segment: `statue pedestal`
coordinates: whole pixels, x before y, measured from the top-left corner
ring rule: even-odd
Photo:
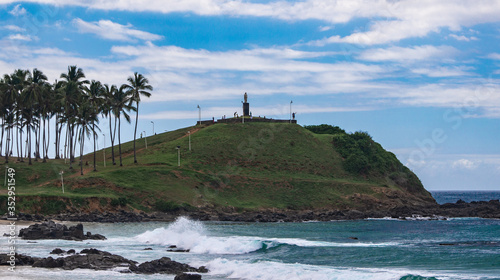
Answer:
[[[250,116],[249,109],[249,103],[243,103],[243,116]]]

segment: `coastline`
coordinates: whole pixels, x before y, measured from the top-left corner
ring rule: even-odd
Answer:
[[[109,223],[124,222],[173,221],[181,215],[195,220],[206,221],[258,222],[293,222],[347,220],[357,220],[371,218],[419,219],[441,219],[463,217],[471,217],[500,219],[500,200],[466,202],[461,199],[455,203],[438,204],[434,207],[419,208],[403,206],[385,210],[375,210],[361,211],[352,209],[340,210],[325,209],[305,210],[283,210],[271,209],[238,212],[233,209],[201,208],[187,211],[181,210],[170,212],[155,212],[151,213],[127,211],[123,210],[112,212],[66,213],[50,215],[19,213],[17,217],[19,224],[29,225],[33,223],[46,220],[78,222],[90,222]],[[0,223],[7,223],[6,217],[1,217]]]

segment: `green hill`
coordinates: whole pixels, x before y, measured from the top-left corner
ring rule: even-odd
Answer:
[[[84,156],[85,175],[81,177],[77,159],[73,172],[63,160],[50,160],[46,163],[36,162],[31,166],[26,163],[10,163],[9,167],[16,169],[16,211],[47,214],[61,212],[131,210],[154,211],[171,211],[181,208],[189,210],[199,207],[215,208],[220,210],[305,209],[354,209],[363,211],[370,209],[387,209],[403,206],[423,207],[427,205],[435,205],[435,201],[412,172],[401,164],[392,153],[387,152],[366,133],[349,134],[340,129],[328,130],[329,126],[313,126],[308,129],[295,124],[279,123],[246,123],[242,124],[218,124],[206,126],[185,128],[148,137],[146,150],[145,139],[137,139],[137,149],[138,164],[133,164],[132,142],[122,144],[123,166],[119,166],[118,150],[115,146],[116,166],[111,163],[111,148],[106,149],[106,167],[103,166],[103,150],[97,151],[98,171],[92,172],[92,154]],[[5,186],[0,193],[1,213],[6,211],[7,191]],[[62,193],[59,172],[64,171],[65,193]],[[177,146],[180,146],[181,166],[177,166]],[[191,152],[188,148],[189,140],[188,131],[191,132]]]

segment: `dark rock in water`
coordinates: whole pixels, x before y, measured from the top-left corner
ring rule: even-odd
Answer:
[[[66,252],[66,251],[63,250],[59,248],[56,248],[49,253],[51,254],[62,254]]]
[[[151,248],[145,248],[142,250],[154,250]]]
[[[359,240],[358,239],[357,237],[349,237],[349,239],[355,240]]]
[[[205,273],[209,271],[205,267],[195,268],[185,264],[174,261],[167,257],[163,257],[163,258],[143,263],[138,266],[132,265],[130,266],[130,270],[135,273],[146,274],[162,273],[163,274],[179,274],[183,272],[198,272]]]
[[[55,259],[51,257],[39,259],[33,263],[33,267],[56,268],[61,268],[67,270],[71,270],[79,268],[84,269],[105,270],[118,267],[122,267],[127,268],[131,265],[135,265],[137,263],[121,256],[112,254],[108,252],[95,249],[85,249],[80,252],[82,253]]]
[[[55,259],[51,257],[46,257],[48,258],[43,258],[38,260],[34,262],[33,267],[53,268],[63,267],[64,262],[63,258],[59,258]]]
[[[190,252],[190,249],[167,249],[167,252]]]
[[[438,245],[443,246],[453,246],[456,244],[452,243],[441,243]]]
[[[19,237],[26,239],[34,240],[39,239],[59,239],[72,240],[79,241],[89,239],[93,239],[102,240],[107,238],[99,234],[95,234],[93,235],[89,232],[84,236],[83,225],[79,224],[75,226],[70,226],[69,229],[66,225],[58,224],[52,221],[48,221],[40,224],[31,225],[27,228],[21,229],[19,233]]]
[[[201,275],[197,274],[190,274],[182,273],[175,276],[174,280],[200,280],[202,279]]]
[[[33,258],[33,257],[20,254],[16,254],[13,256],[6,254],[0,254],[0,265],[11,265],[11,263],[13,258],[11,257],[14,257],[14,261],[16,266],[33,265],[33,263],[39,259],[40,258]]]
[[[77,252],[73,249],[68,250],[66,253],[69,254],[74,254]]]

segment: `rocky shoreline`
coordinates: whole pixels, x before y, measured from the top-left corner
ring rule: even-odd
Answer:
[[[474,217],[500,219],[500,200],[466,202],[460,200],[455,203],[438,204],[427,207],[413,207],[405,206],[388,209],[380,209],[360,211],[355,209],[333,210],[266,210],[237,212],[233,209],[199,208],[193,211],[180,210],[168,213],[158,212],[151,213],[119,211],[111,212],[70,213],[51,215],[46,215],[18,213],[17,220],[34,221],[57,220],[62,221],[112,223],[123,222],[174,221],[177,217],[182,216],[197,220],[206,221],[262,222],[292,222],[313,221],[350,220],[373,218],[383,218],[387,217],[399,219],[440,219],[456,217]]]

